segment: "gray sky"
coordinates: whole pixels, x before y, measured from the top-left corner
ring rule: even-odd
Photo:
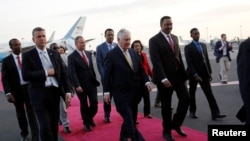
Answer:
[[[26,41],[31,41],[31,32],[34,27],[40,26],[45,28],[48,38],[53,31],[56,31],[55,39],[59,39],[63,37],[76,20],[81,16],[86,16],[87,20],[85,26],[83,35],[85,39],[92,38],[97,39],[90,43],[92,47],[101,43],[103,39],[102,34],[106,28],[113,28],[116,34],[120,28],[126,28],[132,32],[132,40],[139,39],[147,46],[150,37],[151,37],[160,31],[160,18],[166,15],[171,16],[173,21],[173,29],[172,33],[181,36],[185,39],[190,39],[189,32],[191,28],[196,27],[200,30],[201,38],[207,40],[211,39],[215,37],[220,37],[220,33],[226,33],[229,39],[236,37],[240,37],[245,38],[250,36],[250,0],[153,0],[90,0],[41,0],[9,0],[7,1],[1,1],[0,10],[0,15],[1,19],[0,26],[0,43],[8,42],[13,37]]]

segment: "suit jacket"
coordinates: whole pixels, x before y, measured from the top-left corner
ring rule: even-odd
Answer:
[[[196,45],[195,46],[194,42],[189,43],[191,44],[186,45],[184,49],[187,65],[187,72],[190,78],[193,78],[194,76],[194,74],[199,74],[197,75],[201,76],[201,74],[205,74],[205,78],[206,77],[210,78],[212,72],[210,62],[208,57],[207,48],[205,44],[204,43],[200,43],[200,44],[202,48],[202,54],[198,51]],[[205,67],[205,71],[204,69]]]
[[[98,46],[97,45],[96,52],[96,61],[98,70],[102,80],[102,84],[103,83],[104,73],[104,59],[106,55],[109,51],[109,48],[106,42],[103,42],[103,43]],[[115,46],[117,46],[117,44],[115,43],[111,43]]]
[[[141,52],[141,57],[142,55],[143,60],[141,61],[145,72],[146,74],[147,75],[151,77],[152,79],[152,74],[153,76],[152,71],[152,70],[150,66],[147,58],[147,54],[143,52]]]
[[[249,60],[250,52],[250,38],[248,38],[240,44],[238,53],[237,58],[237,73],[239,81],[239,87],[243,102],[244,102],[245,110],[246,108],[246,113],[249,115],[250,103],[250,97],[249,99],[250,91],[250,87],[249,83],[250,79],[250,58]],[[249,123],[249,116],[247,120]]]
[[[34,48],[29,51],[23,54],[22,71],[23,78],[25,81],[29,81],[29,89],[31,101],[32,104],[39,104],[43,102],[45,93],[45,88],[46,74],[44,69],[40,58],[38,52],[36,48]],[[65,99],[65,92],[71,92],[69,81],[68,73],[64,63],[59,53],[56,51],[49,49],[47,49],[48,54],[55,71],[55,75],[54,76],[58,82],[59,87],[60,91],[60,95],[64,97]]]
[[[140,61],[138,53],[136,53],[134,49],[128,49],[129,52],[131,57],[131,60],[133,64],[133,69],[131,68],[124,55],[120,48],[117,46],[107,54],[104,61],[104,92],[111,92],[116,103],[119,102],[124,102],[133,101],[135,97],[136,93],[136,90],[139,83],[139,81],[138,77],[141,77],[144,81],[145,83],[149,81],[149,79],[145,73]]]
[[[223,55],[223,50],[218,49],[222,46],[222,44],[221,40],[220,40],[216,42],[214,50],[215,50],[216,60],[217,64],[218,63],[220,59]],[[227,56],[229,59],[229,61],[231,61],[230,52],[228,52],[232,50],[232,47],[229,46],[229,42],[226,41],[227,52]]]
[[[91,52],[87,51],[85,51],[85,53],[88,59],[89,63],[89,65],[85,64],[81,55],[75,49],[75,51],[71,53],[68,57],[68,65],[69,73],[70,73],[73,85],[75,88],[79,86],[80,86],[83,88],[88,88],[88,86],[92,85],[99,86],[100,84],[96,79],[96,75],[93,67],[93,63],[91,55]]]
[[[14,95],[14,96],[21,92],[22,89],[21,88],[20,79],[17,66],[14,59],[12,53],[5,58],[3,59],[2,63],[2,67],[1,71],[2,75],[2,82],[5,94],[10,93]]]
[[[164,36],[160,31],[159,33],[152,37],[149,41],[149,50],[151,61],[153,65],[153,81],[155,84],[159,84],[165,78],[166,78],[172,83],[176,83],[175,75],[181,75],[184,81],[188,79],[184,66],[178,42],[178,37],[172,34],[171,33],[171,37],[173,41],[175,48],[175,52],[173,52],[170,45]],[[178,66],[178,73],[176,70],[177,64]]]

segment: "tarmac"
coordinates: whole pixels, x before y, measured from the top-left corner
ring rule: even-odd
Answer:
[[[234,52],[231,52],[231,59],[232,57],[231,66],[228,75],[229,80],[228,84],[221,84],[219,78],[219,69],[220,71],[219,65],[215,61],[215,57],[212,50],[208,44],[208,51],[211,65],[212,69],[212,75],[213,79],[211,82],[214,95],[221,112],[221,114],[226,114],[227,116],[225,118],[216,120],[215,121],[211,119],[211,112],[208,103],[204,94],[200,87],[197,88],[196,95],[197,112],[198,117],[197,119],[193,119],[189,117],[189,112],[187,113],[186,118],[182,126],[184,126],[195,129],[200,131],[207,132],[208,130],[208,125],[242,125],[245,123],[241,123],[236,117],[236,114],[243,104],[240,94],[237,73],[236,57],[238,52],[237,48],[234,49]],[[0,141],[16,141],[20,140],[20,130],[18,126],[14,107],[12,104],[8,103],[3,92],[0,92]],[[160,108],[155,108],[154,103],[156,95],[157,90],[154,84],[154,90],[150,93],[151,105],[151,115],[155,118],[161,118],[161,112]],[[172,101],[173,113],[175,111],[178,101],[176,94],[173,94]],[[98,89],[98,97],[99,101],[102,101],[102,85]],[[100,79],[99,73],[96,68],[95,57],[93,56],[94,65],[98,81]],[[181,48],[182,57],[186,68],[186,63],[183,48]],[[139,105],[139,112],[143,112],[143,100]],[[144,51],[148,53],[148,48]],[[59,141],[63,141],[62,137]],[[111,120],[112,118],[112,112],[111,114]],[[112,101],[113,105],[115,103]]]

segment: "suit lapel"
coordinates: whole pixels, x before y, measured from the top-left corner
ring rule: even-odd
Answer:
[[[35,60],[33,61],[37,63],[37,66],[38,64],[40,68],[44,68],[43,67],[40,57],[36,48],[35,47],[32,51],[34,52],[30,54],[33,55],[32,59]]]
[[[123,62],[124,63],[132,70],[127,60],[126,59],[124,54],[122,50],[118,47],[117,47],[113,49],[116,49],[117,55],[118,53],[119,57],[120,55]],[[130,58],[132,59],[132,57]],[[131,60],[131,61],[132,61],[133,60]]]
[[[20,81],[19,74],[18,70],[17,66],[18,67],[15,62],[13,55],[11,53],[11,56],[10,54],[7,62],[11,64],[8,65],[13,66],[15,67],[12,67],[16,69],[13,70],[15,71],[15,75],[18,76],[15,78],[19,79],[18,81]]]
[[[52,51],[47,49],[47,52],[49,57],[54,69],[55,69],[56,64],[55,60],[53,56],[53,53],[51,52]]]
[[[82,56],[78,53],[78,51],[76,50],[74,51],[74,55],[76,57],[76,60],[79,64],[81,64],[83,67],[87,68],[88,67],[87,64],[85,64],[85,62],[83,60]],[[86,54],[86,53],[85,53]],[[87,56],[87,55],[86,56]]]
[[[133,72],[135,69],[135,65],[136,67],[135,63],[135,59],[134,52],[133,54],[131,49],[128,49],[129,55],[130,53],[131,60],[133,67]]]

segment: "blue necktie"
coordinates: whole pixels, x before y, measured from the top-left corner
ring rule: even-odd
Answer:
[[[200,43],[197,43],[197,47],[200,54],[202,54],[202,49]]]

